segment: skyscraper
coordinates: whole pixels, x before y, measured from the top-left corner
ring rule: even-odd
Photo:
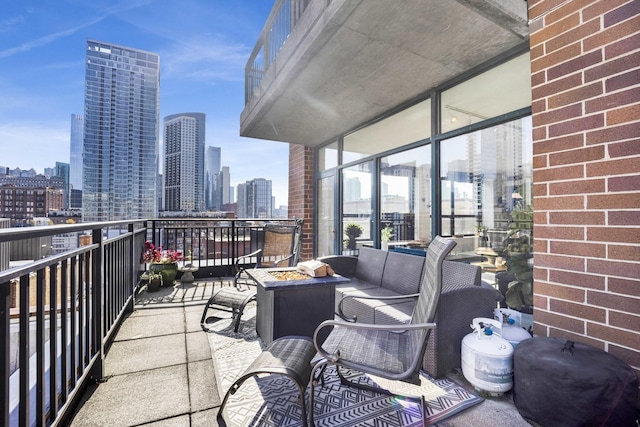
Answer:
[[[84,115],[80,114],[71,114],[70,139],[70,160],[69,177],[70,185],[69,208],[82,208],[82,180],[83,166],[82,157],[84,133]]]
[[[164,208],[168,211],[183,211],[187,212],[204,210],[204,153],[205,131],[205,113],[182,113],[168,116],[164,118],[164,158],[163,177],[164,181],[163,192]]]
[[[215,198],[216,178],[221,169],[221,148],[219,147],[208,146],[206,149],[205,160],[205,206],[207,210],[218,210],[220,207]]]
[[[82,154],[83,146],[84,124],[84,115],[80,114],[71,114],[70,141],[70,161],[69,180],[73,189],[78,190],[82,190]]]
[[[63,196],[63,209],[68,209],[70,206],[70,164],[61,162],[56,162],[55,167],[55,176],[60,177],[64,179]]]
[[[272,181],[261,178],[256,178],[243,184],[238,185],[237,215],[240,218],[244,217],[249,218],[271,218],[273,213],[272,204]]]
[[[159,131],[159,58],[158,54],[88,39],[87,44],[85,86],[85,130],[83,148],[83,221],[104,221],[155,217],[157,213],[156,198],[156,179],[158,171]]]

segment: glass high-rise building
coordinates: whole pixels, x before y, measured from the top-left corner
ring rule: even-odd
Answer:
[[[86,59],[83,164],[83,221],[105,221],[155,217],[157,213],[156,194],[156,181],[158,173],[159,131],[159,56],[155,53],[88,39]]]
[[[73,189],[78,190],[82,190],[82,158],[84,127],[84,116],[81,114],[71,114],[70,139],[70,161],[69,180]]]
[[[221,200],[217,200],[215,196],[216,192],[216,178],[221,169],[221,147],[206,146],[205,161],[205,204],[206,210],[219,210],[220,208]]]
[[[272,181],[261,178],[256,178],[238,186],[237,214],[239,218],[271,218],[273,213]]]
[[[168,116],[164,120],[164,160],[163,175],[164,183],[163,190],[164,210],[169,211],[180,211],[187,212],[204,210],[204,179],[205,113],[182,113]]]

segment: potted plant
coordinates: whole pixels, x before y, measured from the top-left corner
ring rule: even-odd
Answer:
[[[526,313],[531,313],[533,304],[533,272],[532,253],[533,245],[532,238],[533,212],[531,208],[522,208],[516,207],[511,213],[511,220],[508,233],[504,241],[504,249],[502,254],[506,262],[507,271],[496,274],[499,286],[504,295],[506,305],[511,308]]]
[[[347,249],[354,250],[356,249],[356,239],[361,236],[362,232],[362,227],[355,223],[349,223],[345,228],[344,232],[347,237]]]
[[[163,277],[161,273],[154,273],[146,271],[140,276],[140,285],[146,284],[148,292],[154,292],[158,290],[163,283]]]
[[[393,229],[390,225],[387,225],[386,227],[381,230],[381,249],[386,251],[387,249],[388,251],[388,245],[392,237],[394,236]]]
[[[145,244],[145,250],[143,254],[143,260],[149,263],[148,271],[151,273],[160,273],[162,277],[163,286],[172,286],[177,274],[177,262],[183,259],[181,252],[170,249],[165,249],[161,246],[156,247],[152,242],[148,241]]]

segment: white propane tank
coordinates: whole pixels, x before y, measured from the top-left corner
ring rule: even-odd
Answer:
[[[496,308],[494,311],[494,319],[502,323],[501,328],[501,336],[509,342],[514,348],[522,341],[532,337],[525,329],[521,327],[521,322],[520,313],[511,309],[500,309]]]
[[[463,375],[476,389],[489,392],[494,395],[500,395],[513,387],[513,346],[506,340],[500,336],[501,322],[488,318],[474,318],[472,325],[473,332],[465,336],[462,341],[461,358]]]

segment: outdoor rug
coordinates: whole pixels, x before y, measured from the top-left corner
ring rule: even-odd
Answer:
[[[422,426],[419,403],[351,387],[342,386],[334,368],[330,366],[324,373],[325,383],[315,388],[315,422],[317,426]],[[263,375],[245,380],[235,394],[231,395],[224,409],[224,419],[227,426],[302,426],[301,411],[296,385],[287,377],[282,375]],[[245,310],[239,332],[234,334],[232,322],[228,319],[218,320],[210,319],[208,336],[211,347],[221,399],[233,383],[265,348],[255,331],[255,304]],[[393,390],[409,395],[423,395],[425,399],[425,419],[427,425],[432,425],[484,400],[448,379],[435,380],[423,373],[420,386],[395,381]],[[349,378],[359,382],[375,383],[385,387],[384,380],[359,373],[346,371]],[[308,388],[305,398],[308,403]],[[221,317],[229,315],[225,312]]]

